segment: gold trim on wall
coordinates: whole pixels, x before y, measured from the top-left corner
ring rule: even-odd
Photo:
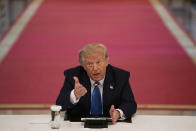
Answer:
[[[160,109],[167,110],[165,109],[174,110],[196,110],[196,105],[176,105],[162,104],[139,104],[138,107],[138,109]]]
[[[161,104],[138,104],[138,109],[142,109],[141,110],[145,109],[149,109],[164,110],[196,110],[196,105],[177,105]],[[14,110],[21,109],[27,109],[31,110],[36,109],[50,109],[51,104],[0,104],[0,110],[5,110],[10,109]]]

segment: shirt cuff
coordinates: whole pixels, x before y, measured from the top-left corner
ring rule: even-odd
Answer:
[[[74,93],[74,89],[73,89],[70,94],[70,101],[73,105],[74,104],[78,103],[80,99],[76,100],[76,97]]]
[[[122,110],[120,109],[115,109],[118,110],[120,113],[120,118],[118,119],[122,120],[125,120],[126,119],[124,114]]]

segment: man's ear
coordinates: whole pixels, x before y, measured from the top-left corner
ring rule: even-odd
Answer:
[[[84,64],[82,62],[81,65],[84,69],[85,71],[86,69],[86,68]]]
[[[108,66],[109,62],[109,57],[107,57],[106,60],[106,68]]]

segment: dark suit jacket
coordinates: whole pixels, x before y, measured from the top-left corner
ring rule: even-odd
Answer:
[[[77,66],[77,67],[69,69],[64,72],[65,78],[66,76],[65,81],[63,86],[57,99],[56,102],[57,105],[61,105],[68,113],[68,115],[73,116],[77,116],[82,117],[89,116],[90,112],[91,104],[91,87],[90,80],[86,72],[82,66]],[[103,86],[103,115],[105,116],[109,116],[109,112],[111,105],[114,105],[116,109],[117,108],[121,109],[127,118],[129,118],[136,112],[137,106],[137,105],[134,99],[134,96],[131,89],[129,82],[130,73],[121,69],[115,67],[110,65],[108,65],[106,70],[106,74]],[[79,77],[78,78],[80,83],[87,89],[87,93],[83,96],[82,96],[77,104],[73,105],[70,101],[70,93],[74,88],[74,86],[75,82],[73,78],[75,76]],[[112,86],[113,88],[110,87]]]

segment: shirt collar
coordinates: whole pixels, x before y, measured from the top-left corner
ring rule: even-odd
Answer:
[[[95,81],[90,78],[91,86],[93,86],[96,81]],[[101,86],[103,86],[103,83],[105,78],[103,78],[103,79],[99,81]]]

